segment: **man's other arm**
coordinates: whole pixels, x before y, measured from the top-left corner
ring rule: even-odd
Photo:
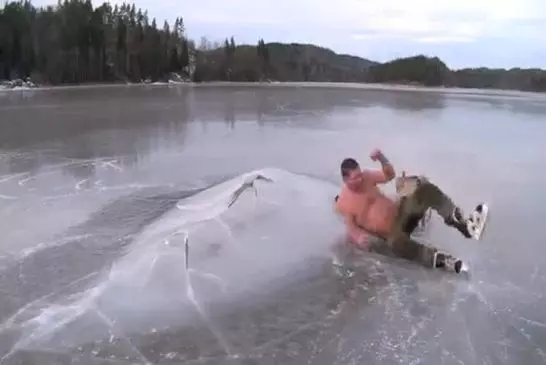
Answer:
[[[358,226],[354,214],[344,209],[344,205],[340,203],[339,194],[334,199],[334,204],[336,213],[344,217],[348,238],[355,244],[359,246],[365,246],[368,241],[370,234],[365,230]]]
[[[358,246],[365,247],[368,242],[370,235],[368,232],[357,225],[354,215],[348,213],[345,217],[346,224],[348,235],[351,241]]]

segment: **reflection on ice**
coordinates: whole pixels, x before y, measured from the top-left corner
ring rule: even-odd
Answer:
[[[125,354],[137,361],[146,360],[127,338],[130,333],[142,333],[172,326],[191,324],[196,321],[205,322],[227,354],[231,353],[229,346],[220,330],[216,328],[207,309],[210,303],[224,302],[226,306],[239,301],[245,302],[245,295],[268,291],[285,280],[291,270],[304,268],[308,260],[327,257],[332,243],[340,232],[340,225],[331,215],[331,199],[336,188],[329,184],[276,169],[265,169],[244,174],[200,192],[179,202],[176,206],[144,229],[126,249],[125,254],[114,263],[108,271],[99,274],[87,288],[71,294],[47,296],[23,308],[2,326],[2,331],[18,332],[18,337],[6,359],[19,349],[45,349],[74,348],[94,341],[117,338],[124,343]]]

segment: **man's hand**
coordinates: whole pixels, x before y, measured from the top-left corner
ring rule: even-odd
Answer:
[[[390,165],[390,162],[386,157],[381,150],[376,148],[371,152],[370,157],[373,161],[379,161],[385,168],[385,165]]]
[[[371,152],[370,157],[373,161],[376,161],[382,157],[384,158],[384,156],[381,150],[376,148]]]
[[[355,243],[358,247],[363,249],[367,248],[367,244],[368,246],[370,236],[366,233],[362,232],[356,237]]]
[[[355,216],[351,214],[345,215],[347,229],[347,233],[350,241],[354,244],[361,248],[366,248],[370,235],[367,231],[358,226],[356,222]]]
[[[362,249],[366,249],[368,245],[370,237],[368,233],[363,230],[359,228],[353,228],[350,233],[350,238],[351,242],[359,248]]]

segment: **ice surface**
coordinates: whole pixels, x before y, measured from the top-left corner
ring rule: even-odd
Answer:
[[[4,364],[288,364],[545,364],[546,330],[543,218],[546,212],[542,197],[545,180],[543,145],[545,106],[535,96],[497,97],[468,95],[446,96],[450,91],[380,91],[323,87],[295,87],[279,84],[273,88],[251,85],[216,88],[209,85],[185,88],[165,87],[78,88],[33,92],[1,93],[3,117],[0,189],[0,358]],[[329,208],[340,180],[335,166],[347,155],[366,162],[368,149],[380,146],[399,169],[426,174],[466,209],[483,200],[491,204],[492,218],[482,242],[466,241],[434,217],[421,238],[469,260],[471,275],[469,280],[428,270],[403,261],[349,252],[341,267],[332,267],[329,251],[342,237],[342,224]],[[227,210],[232,195],[250,175],[224,179],[263,165],[281,166],[287,170],[312,174],[312,178],[272,169],[259,170],[274,181],[256,180]],[[216,181],[225,181],[197,195],[194,190]]]
[[[115,200],[94,214],[55,247],[47,246],[42,251],[58,249],[60,253],[82,247],[96,247],[100,241],[89,227],[99,226],[105,233],[116,227],[128,237],[109,264],[65,283],[20,307],[0,325],[1,363],[36,362],[48,364],[63,361],[86,363],[138,364],[179,362],[202,364],[247,361],[293,363],[345,363],[456,364],[463,363],[506,364],[523,359],[529,363],[546,362],[546,351],[540,340],[546,336],[543,310],[536,305],[544,299],[541,292],[532,293],[513,284],[513,278],[507,281],[481,274],[477,279],[466,280],[432,271],[408,262],[348,251],[338,266],[332,265],[333,251],[343,235],[343,223],[333,212],[332,199],[339,188],[325,181],[276,169],[261,169],[240,175],[192,194],[183,193],[181,199],[167,206],[155,195],[145,198],[143,192]],[[545,277],[536,264],[530,278],[538,286]],[[24,264],[40,252],[35,250],[23,257],[19,275],[28,275]],[[141,224],[128,218],[151,210]],[[170,207],[161,213],[156,207]],[[23,277],[23,291],[29,286]],[[473,270],[480,274],[479,264]],[[83,249],[79,255],[91,253]]]
[[[58,351],[63,348],[73,348],[111,336],[123,338],[132,333],[141,333],[168,326],[190,324],[197,319],[205,321],[227,353],[231,353],[223,336],[210,320],[206,308],[208,303],[245,301],[245,296],[254,295],[273,282],[285,279],[290,271],[305,266],[306,260],[329,257],[330,244],[340,232],[339,222],[332,218],[331,198],[335,192],[335,186],[305,177],[274,169],[264,169],[239,176],[178,202],[176,206],[149,225],[125,248],[125,253],[104,272],[96,275],[91,285],[66,297],[44,298],[21,309],[3,325],[2,330],[20,332],[12,350],[3,357],[8,358],[16,351],[23,349],[45,349]],[[130,346],[128,356],[138,355],[136,348]]]

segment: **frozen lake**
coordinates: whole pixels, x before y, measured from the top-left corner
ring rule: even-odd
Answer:
[[[457,92],[280,85],[184,86],[124,86],[0,92],[0,356],[2,364],[399,364],[546,364],[546,260],[542,226],[546,211],[546,96],[518,93]],[[469,280],[372,254],[353,255],[348,275],[339,275],[331,265],[331,248],[343,239],[343,226],[330,207],[340,184],[337,167],[344,157],[353,156],[367,166],[376,166],[367,156],[374,147],[381,148],[399,171],[427,175],[467,211],[482,200],[491,205],[490,222],[482,242],[467,241],[435,216],[421,238],[468,260],[473,274]],[[229,195],[254,171],[270,178],[273,182],[259,181],[226,210]],[[186,237],[190,254],[186,268]],[[395,188],[390,184],[384,188],[391,194]]]

